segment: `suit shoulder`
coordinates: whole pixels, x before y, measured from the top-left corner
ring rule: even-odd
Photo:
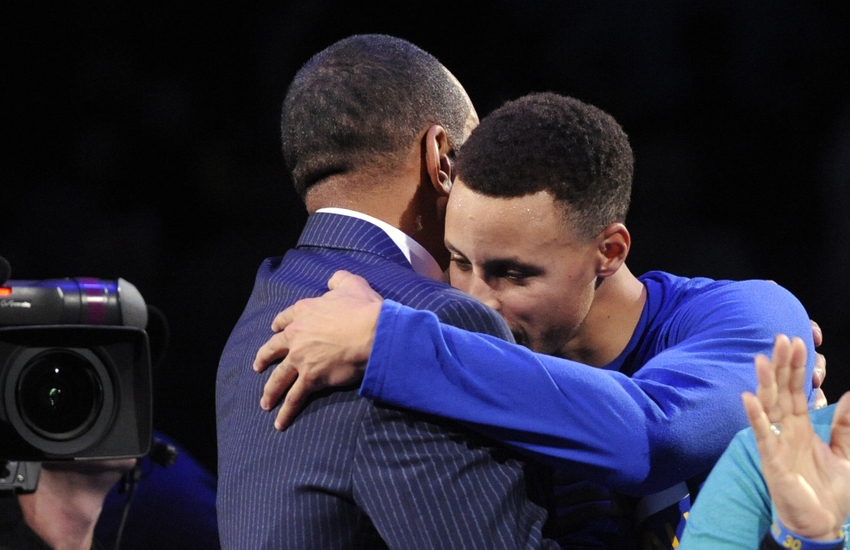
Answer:
[[[431,311],[436,314],[440,322],[471,331],[487,334],[512,341],[512,336],[506,324],[499,314],[475,298],[444,283],[420,276],[408,269],[384,265],[378,273],[374,271],[361,273],[378,293],[386,298],[415,309]]]
[[[442,295],[436,306],[432,309],[441,322],[472,331],[491,335],[511,341],[513,338],[505,322],[497,312],[476,299],[464,293],[453,288],[449,288]]]

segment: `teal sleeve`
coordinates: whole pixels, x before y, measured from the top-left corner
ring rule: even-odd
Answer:
[[[761,475],[759,458],[752,430],[748,429],[737,434],[728,448],[721,457],[704,484],[691,510],[679,550],[698,550],[730,549],[755,550],[769,530],[772,519],[769,493]]]

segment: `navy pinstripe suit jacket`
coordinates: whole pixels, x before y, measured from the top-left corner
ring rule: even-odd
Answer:
[[[356,388],[319,393],[285,432],[275,431],[272,414],[261,411],[258,400],[271,369],[261,376],[250,368],[257,349],[271,336],[270,323],[280,310],[302,298],[321,295],[334,270],[345,269],[365,277],[382,296],[418,308],[435,311],[444,322],[509,338],[506,326],[496,314],[467,295],[416,274],[400,250],[384,232],[369,222],[346,216],[320,212],[310,217],[296,248],[279,259],[266,260],[258,272],[253,293],[224,350],[218,370],[216,393],[219,455],[218,517],[223,548],[327,549],[348,548],[534,548],[551,546],[540,535],[546,512],[527,500],[522,462],[512,454],[448,421],[377,405],[358,396]]]

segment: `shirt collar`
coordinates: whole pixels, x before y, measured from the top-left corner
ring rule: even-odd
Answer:
[[[444,281],[445,277],[437,262],[429,252],[417,242],[399,229],[383,221],[363,213],[343,208],[329,207],[317,210],[317,212],[349,216],[369,222],[383,230],[387,235],[400,249],[416,273],[435,280]]]

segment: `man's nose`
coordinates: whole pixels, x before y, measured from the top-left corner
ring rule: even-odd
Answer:
[[[497,294],[488,282],[484,278],[473,276],[471,279],[471,283],[469,289],[470,294],[485,304],[498,312],[500,309],[500,303]]]

